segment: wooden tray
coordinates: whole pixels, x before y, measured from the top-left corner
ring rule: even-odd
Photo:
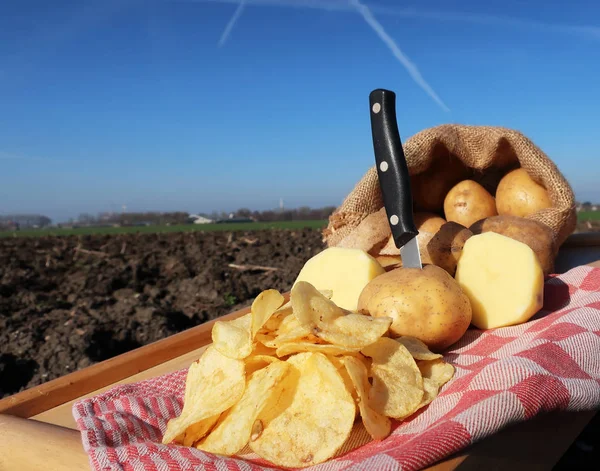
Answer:
[[[183,332],[0,400],[0,471],[49,469],[58,471],[89,470],[89,462],[81,444],[81,439],[71,412],[72,404],[80,399],[98,394],[118,384],[135,382],[185,368],[199,357],[211,340],[211,332],[214,320]],[[578,413],[550,413],[533,420],[513,426],[429,468],[436,471],[481,469],[512,470],[551,469],[595,414],[595,412]],[[573,267],[585,264],[600,267],[600,233],[573,234],[562,246],[556,261],[556,272],[561,273]],[[232,319],[250,312],[248,307],[230,314],[220,319]]]

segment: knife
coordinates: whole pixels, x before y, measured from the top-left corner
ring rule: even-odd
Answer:
[[[411,191],[409,173],[398,130],[395,107],[396,103],[396,96],[394,92],[383,89],[376,89],[371,92],[369,98],[372,135],[377,170],[385,208],[395,245],[399,248],[403,267],[412,268],[422,268],[421,258],[417,240],[418,231],[414,223],[412,195]]]

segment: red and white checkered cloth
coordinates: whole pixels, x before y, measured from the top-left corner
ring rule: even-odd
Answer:
[[[544,309],[533,319],[522,325],[486,331],[470,330],[444,357],[457,368],[454,378],[444,386],[438,398],[407,421],[397,424],[389,437],[379,442],[369,441],[362,427],[351,437],[345,451],[330,461],[310,469],[323,471],[344,470],[417,470],[442,459],[496,432],[510,424],[527,420],[545,411],[558,410],[578,411],[600,409],[600,269],[578,267],[561,276],[553,277],[546,282]],[[186,369],[135,384],[118,386],[105,393],[76,403],[73,410],[93,470],[150,470],[256,470],[277,469],[251,453],[235,458],[222,457],[191,448],[160,444],[168,420],[179,415],[182,408]]]

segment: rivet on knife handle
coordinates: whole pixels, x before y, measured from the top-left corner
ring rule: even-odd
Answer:
[[[397,247],[401,248],[418,234],[413,217],[413,205],[409,174],[398,130],[395,106],[396,96],[394,92],[382,89],[376,89],[370,93],[371,125],[376,164],[385,208],[393,237]]]

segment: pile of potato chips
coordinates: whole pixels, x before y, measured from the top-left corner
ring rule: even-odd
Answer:
[[[176,443],[227,456],[235,455],[248,445],[256,454],[276,465],[287,467],[305,467],[326,461],[337,453],[349,437],[359,415],[372,439],[380,440],[390,435],[391,419],[403,420],[436,398],[441,386],[452,378],[455,369],[417,339],[408,337],[390,338],[388,332],[392,319],[384,317],[376,318],[343,310],[331,301],[331,292],[319,291],[307,282],[298,282],[293,287],[289,302],[276,290],[265,290],[253,301],[251,313],[231,321],[216,321],[212,333],[213,343],[189,369],[186,381],[183,409],[180,416],[169,421],[162,443]]]

